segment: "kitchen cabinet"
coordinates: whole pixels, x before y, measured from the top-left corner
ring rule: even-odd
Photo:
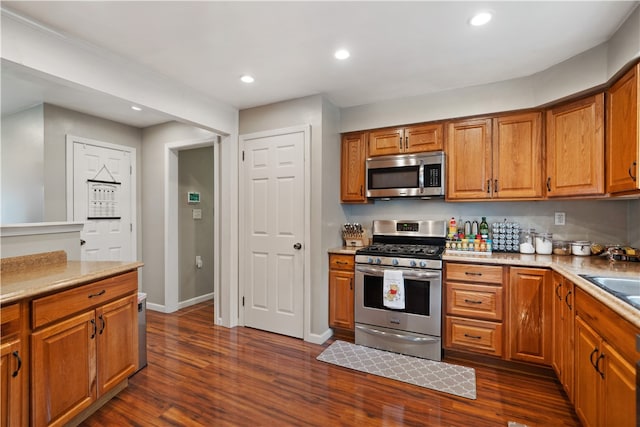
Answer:
[[[366,133],[362,132],[343,134],[341,145],[341,201],[344,203],[364,203],[367,201],[365,184],[366,180]]]
[[[542,117],[540,112],[533,112],[489,118],[465,120],[448,123],[446,144],[447,164],[447,198],[451,200],[494,199],[531,199],[542,198],[543,194],[542,186],[543,178],[541,165],[542,161]]]
[[[574,321],[573,300],[574,284],[556,272],[553,272],[552,278],[553,282],[552,327],[552,359],[551,364],[570,401],[573,402],[574,366]]]
[[[552,295],[550,290],[552,283],[550,270],[535,268],[510,267],[509,277],[508,330],[507,358],[513,360],[547,365],[551,364],[552,324]]]
[[[32,423],[37,426],[48,425],[53,426],[64,425],[135,372],[137,361],[137,272],[134,271],[33,300],[32,304],[31,367]]]
[[[635,371],[633,361],[635,356],[635,335],[640,331],[582,290],[576,288],[575,303],[575,399],[574,403],[577,414],[585,426],[603,426],[630,427],[636,425],[636,390]]]
[[[432,151],[441,151],[443,148],[443,124],[425,124],[423,125],[383,129],[371,131],[368,135],[368,152],[371,157],[378,156],[400,154],[407,154]]]
[[[445,268],[445,329],[444,334],[445,348],[455,349],[501,357],[503,353],[503,278],[504,272],[503,267],[473,264],[453,263],[447,262]]]
[[[0,351],[0,376],[1,380],[0,397],[0,427],[28,426],[28,419],[24,413],[27,408],[23,406],[26,401],[27,381],[26,365],[29,361],[23,348],[21,304],[16,303],[0,308],[0,328],[1,332]]]
[[[638,178],[640,171],[640,64],[637,64],[606,91],[606,119],[607,123],[606,130],[606,192],[611,193],[621,193],[640,190],[640,182]]]
[[[547,111],[546,122],[547,135],[546,164],[547,175],[546,184],[547,198],[598,195],[604,194],[604,93],[595,95],[555,107]]]
[[[333,328],[338,328],[350,331],[354,331],[354,313],[355,259],[354,255],[342,254],[329,254],[329,326]]]

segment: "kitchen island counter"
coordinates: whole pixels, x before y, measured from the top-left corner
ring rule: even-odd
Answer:
[[[573,256],[545,255],[510,253],[493,253],[489,255],[481,255],[445,252],[442,259],[447,262],[457,262],[476,263],[511,266],[517,266],[547,268],[558,272],[571,281],[577,286],[601,302],[640,329],[640,310],[620,299],[580,276],[582,274],[617,277],[640,278],[640,263],[635,262],[609,261],[606,257],[598,256]]]

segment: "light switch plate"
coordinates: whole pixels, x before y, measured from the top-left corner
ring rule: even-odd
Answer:
[[[566,216],[564,212],[555,212],[555,218],[554,216],[555,221],[555,225],[565,225]]]
[[[192,209],[192,215],[193,219],[202,219],[202,210],[200,209]]]

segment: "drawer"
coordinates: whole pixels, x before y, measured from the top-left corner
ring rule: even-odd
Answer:
[[[15,303],[4,307],[0,308],[0,335],[4,338],[8,336],[20,332],[20,303]]]
[[[480,265],[472,264],[446,263],[446,279],[451,280],[467,281],[487,283],[499,285],[502,285],[503,281],[503,267],[501,266]]]
[[[329,261],[330,269],[348,270],[353,271],[355,267],[355,259],[354,255],[336,254],[330,254]]]
[[[503,327],[502,323],[477,320],[464,319],[448,316],[446,317],[445,346],[449,348],[461,349],[481,353],[497,356],[502,356],[503,352]]]
[[[137,270],[109,278],[33,300],[32,305],[32,325],[34,329],[82,311],[87,310],[114,299],[137,291]]]
[[[502,321],[503,317],[503,291],[502,287],[452,282],[446,282],[446,310],[447,314],[481,319]]]

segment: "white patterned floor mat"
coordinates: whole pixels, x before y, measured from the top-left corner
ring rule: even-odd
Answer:
[[[342,341],[335,341],[316,358],[318,360],[363,372],[396,380],[470,399],[476,399],[476,387],[475,370],[471,368],[379,350]]]

